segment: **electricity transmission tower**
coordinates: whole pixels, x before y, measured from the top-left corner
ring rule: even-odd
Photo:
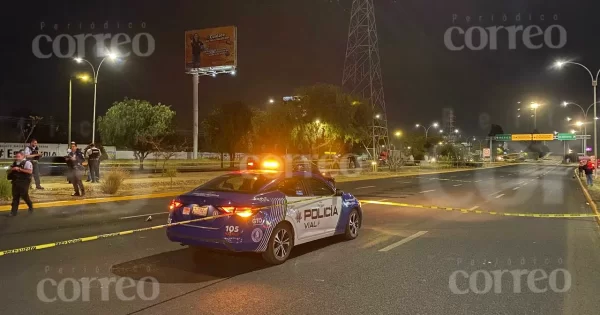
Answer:
[[[343,87],[371,103],[374,114],[372,128],[372,136],[370,140],[369,152],[375,160],[381,150],[389,147],[386,111],[378,45],[378,39],[373,0],[353,0],[350,19],[342,83]]]

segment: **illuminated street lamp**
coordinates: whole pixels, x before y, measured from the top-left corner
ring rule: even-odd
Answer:
[[[555,62],[554,66],[559,69],[563,67],[563,66],[567,64],[571,64],[579,66],[585,69],[589,74],[592,82],[593,92],[594,116],[596,118],[597,116],[597,86],[598,78],[600,74],[600,70],[596,73],[595,78],[589,68],[580,63],[569,61],[559,60]],[[598,157],[598,150],[597,129],[597,119],[594,119],[594,156]],[[597,172],[595,172],[595,176],[597,176]]]
[[[273,98],[271,98],[267,101],[271,104],[273,104],[275,102]]]
[[[393,134],[397,137],[401,137],[402,136],[402,132],[401,131],[397,131]]]
[[[117,55],[115,53],[109,52],[100,62],[96,69],[91,62],[85,59],[77,57],[73,59],[78,63],[86,62],[91,67],[93,72],[94,92],[93,114],[92,127],[92,143],[96,142],[95,141],[95,135],[96,115],[97,93],[97,89],[98,77],[101,66],[107,58],[112,61],[114,61],[117,59]]]
[[[425,131],[426,140],[427,140],[428,134],[429,129],[433,127],[433,128],[437,128],[439,123],[435,122],[428,127],[423,126],[423,125],[418,124],[414,125],[416,126],[416,128],[422,127]]]
[[[380,119],[381,115],[380,114],[376,114],[375,117],[376,119]]]

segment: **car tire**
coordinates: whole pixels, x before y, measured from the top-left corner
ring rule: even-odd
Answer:
[[[346,230],[344,235],[344,239],[348,240],[352,240],[356,238],[358,236],[360,228],[361,222],[361,218],[359,213],[357,209],[353,209],[350,213],[348,219],[348,221],[346,225]]]
[[[276,226],[271,235],[268,243],[267,248],[262,254],[263,259],[270,264],[276,265],[281,264],[286,261],[289,257],[294,245],[294,238],[293,234],[292,229],[289,225],[284,223]]]

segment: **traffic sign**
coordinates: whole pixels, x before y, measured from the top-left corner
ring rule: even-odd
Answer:
[[[576,135],[571,133],[558,133],[557,136],[557,140],[563,140],[561,141],[570,140],[576,140]]]
[[[490,157],[490,152],[491,154],[490,148],[484,148],[483,151],[483,157],[485,158]]]
[[[552,134],[533,134],[533,140],[540,141],[550,141],[554,140],[554,135]]]
[[[495,140],[498,141],[511,141],[511,134],[498,134],[495,136]]]
[[[531,141],[532,139],[532,134],[513,134],[512,137],[512,141]]]

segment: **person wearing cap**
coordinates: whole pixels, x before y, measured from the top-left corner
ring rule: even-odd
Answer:
[[[91,181],[93,183],[99,183],[99,167],[101,151],[96,147],[94,143],[91,143],[86,151],[85,155],[88,160],[88,166],[89,172],[88,181]]]
[[[18,151],[15,155],[15,160],[11,167],[7,173],[7,179],[11,180],[12,184],[12,200],[11,211],[9,215],[11,217],[17,216],[18,210],[20,199],[23,199],[27,205],[30,213],[33,212],[33,205],[29,195],[29,188],[33,171],[33,166],[32,162],[26,159],[23,151]]]
[[[84,186],[82,180],[83,170],[84,172],[83,162],[85,162],[85,159],[81,150],[77,148],[77,144],[75,142],[71,142],[71,147],[70,151],[66,157],[67,162],[70,169],[70,180],[74,188],[74,192],[71,196],[85,196],[85,191]]]

